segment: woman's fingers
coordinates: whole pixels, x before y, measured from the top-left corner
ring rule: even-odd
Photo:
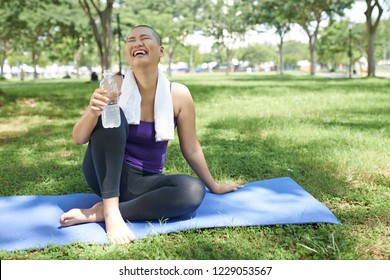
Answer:
[[[97,89],[96,89],[92,95],[90,99],[90,108],[95,111],[102,111],[103,109],[107,104],[109,100],[109,98],[105,96],[106,92],[105,90]]]
[[[243,185],[238,185],[234,184],[232,187],[232,191],[236,191],[244,187]]]

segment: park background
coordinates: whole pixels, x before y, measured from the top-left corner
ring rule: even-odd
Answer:
[[[0,46],[3,77],[0,82],[0,195],[55,195],[79,192],[90,192],[81,174],[81,163],[86,147],[73,144],[70,136],[72,128],[86,106],[96,84],[89,82],[91,72],[107,68],[123,72],[127,66],[123,59],[123,49],[128,29],[139,23],[151,24],[161,33],[165,47],[165,56],[161,64],[172,80],[186,84],[190,89],[197,107],[198,136],[212,172],[219,182],[235,181],[240,183],[284,176],[291,177],[334,212],[343,224],[294,225],[267,227],[245,227],[196,230],[149,237],[125,246],[103,246],[81,243],[15,252],[0,252],[0,259],[367,259],[390,260],[390,162],[389,158],[390,134],[390,104],[387,51],[389,44],[389,1],[118,1],[74,1],[2,0],[0,4]],[[169,143],[165,173],[192,173],[180,154],[178,139]],[[345,15],[359,2],[362,12],[372,8],[372,14],[364,22]],[[290,30],[298,30],[308,40],[295,40]],[[270,33],[274,33],[273,42],[261,42]],[[367,69],[361,67],[361,58],[366,58]],[[204,46],[211,37],[214,43]]]
[[[125,66],[123,50],[128,30],[141,22],[154,26],[164,39],[165,55],[160,66],[170,75],[175,73],[208,71],[237,72],[260,72],[297,70],[306,73],[341,73],[358,77],[365,76],[386,75],[390,67],[388,56],[390,37],[388,33],[390,29],[388,1],[283,1],[250,1],[246,0],[204,1],[197,0],[131,1],[84,1],[70,0],[36,1],[3,0],[0,5],[2,15],[0,19],[0,58],[1,74],[7,78],[38,78],[85,77],[95,70],[99,75],[104,67],[119,71]]]

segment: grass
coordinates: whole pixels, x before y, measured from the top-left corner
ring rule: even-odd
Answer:
[[[390,110],[389,79],[333,79],[314,77],[234,74],[227,76],[219,74],[207,75],[206,74],[174,76],[173,80],[185,83],[191,91],[196,102],[198,135],[212,173],[219,182],[229,181],[244,182],[283,176],[289,176],[332,210],[343,224],[292,225],[265,227],[247,227],[200,229],[148,237],[125,246],[101,245],[79,243],[63,246],[51,246],[46,249],[9,252],[0,252],[0,259],[238,259],[390,259]],[[87,104],[90,95],[96,85],[76,80],[0,81],[0,195],[54,195],[78,192],[90,192],[82,177],[81,163],[86,146],[74,145],[70,137],[73,125]],[[178,139],[170,142],[165,173],[192,173],[180,154]]]

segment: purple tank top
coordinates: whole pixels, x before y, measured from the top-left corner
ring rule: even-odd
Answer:
[[[165,162],[168,141],[155,142],[155,126],[154,122],[140,121],[140,125],[129,125],[129,132],[125,149],[125,161],[131,166],[141,170],[156,173],[162,173]],[[169,87],[172,95],[172,81]],[[176,118],[174,118],[174,123],[176,127]]]
[[[158,142],[155,141],[155,127],[154,122],[150,122],[140,121],[140,125],[129,125],[129,133],[126,145],[125,152],[125,160],[129,165],[138,169],[143,170],[150,172],[157,173],[161,173],[163,169],[165,163],[165,159],[168,141],[164,141]]]

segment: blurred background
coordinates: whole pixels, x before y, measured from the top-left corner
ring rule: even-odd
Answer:
[[[102,68],[122,73],[128,68],[124,58],[123,51],[129,29],[138,24],[150,24],[161,34],[165,48],[165,55],[160,66],[169,75],[210,72],[280,73],[288,73],[342,77],[390,76],[389,48],[390,44],[390,1],[310,0],[262,0],[255,1],[239,0],[78,0],[0,0],[0,53],[1,79],[16,79],[20,80],[61,78],[97,80],[101,78]]]

